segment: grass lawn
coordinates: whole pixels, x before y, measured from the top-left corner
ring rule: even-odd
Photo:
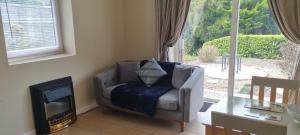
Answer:
[[[185,54],[183,57],[184,62],[185,61],[189,61],[198,60],[198,56],[188,55],[190,54]]]

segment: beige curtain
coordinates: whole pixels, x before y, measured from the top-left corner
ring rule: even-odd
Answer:
[[[168,61],[168,49],[174,45],[180,37],[184,27],[189,9],[191,0],[155,0],[156,16],[156,44],[158,51],[158,56],[161,61]]]
[[[300,44],[300,0],[268,0],[269,6],[273,14],[275,20],[284,36],[290,41],[297,44]],[[294,91],[291,91],[289,97],[290,101],[293,101],[296,96]],[[299,55],[298,53],[298,57],[296,60],[295,67],[296,71],[299,65]],[[293,79],[298,79],[297,77],[295,78],[294,74],[298,74],[293,72]],[[299,91],[299,95],[298,98],[300,96],[300,92]],[[298,100],[298,103],[300,103],[300,100]]]
[[[268,0],[269,4],[269,8],[270,6],[272,13],[273,11],[274,18],[278,25],[281,31],[285,36],[287,39],[295,43],[300,44],[300,0]]]

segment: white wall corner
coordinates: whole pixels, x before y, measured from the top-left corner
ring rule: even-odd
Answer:
[[[83,107],[76,110],[77,115],[79,115],[85,113],[98,107],[98,104],[95,102],[91,104]]]

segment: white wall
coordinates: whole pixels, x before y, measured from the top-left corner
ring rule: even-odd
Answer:
[[[88,105],[93,104],[95,100],[92,82],[92,79],[95,74],[110,66],[120,59],[123,53],[125,45],[124,42],[123,4],[123,0],[72,0],[72,5],[74,18],[75,38],[77,54],[76,56],[46,61],[24,64],[20,65],[8,66],[5,52],[3,36],[1,31],[0,40],[0,135],[18,135],[34,129],[30,96],[28,87],[34,84],[70,75],[74,78],[76,105],[79,109]]]
[[[137,60],[150,58],[155,57],[157,56],[155,44],[155,0],[125,0],[124,6],[125,28],[125,39],[128,55],[127,53],[127,58],[131,59],[135,59]]]
[[[8,66],[6,57],[3,36],[0,31],[0,135],[19,135],[34,129],[30,96],[28,87],[31,85],[58,78],[71,75],[74,82],[76,106],[79,109],[95,103],[94,93],[92,81],[94,75],[99,72],[110,67],[118,61],[132,59],[146,59],[156,56],[155,41],[155,19],[154,0],[71,0],[72,4],[74,20],[76,51],[77,55],[72,57],[63,58],[19,65]]]

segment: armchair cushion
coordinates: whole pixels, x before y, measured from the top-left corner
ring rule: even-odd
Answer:
[[[128,83],[130,84],[122,85],[114,89],[111,93],[111,104],[118,107],[145,114],[145,115],[150,117],[154,117],[156,112],[158,99],[163,95],[169,91],[172,90],[172,86],[157,86],[147,87],[146,85],[142,84],[138,84]]]
[[[140,69],[140,62],[132,61],[122,61],[124,62],[120,62],[118,63],[119,73],[120,81],[121,83],[138,82],[139,80],[138,75],[137,77],[136,71]]]
[[[158,98],[157,107],[157,108],[167,110],[176,110],[178,109],[179,97],[178,90],[174,89],[172,90],[171,90],[166,93],[165,94]],[[116,88],[119,86],[123,85],[125,84],[119,84],[112,86],[108,87],[103,90],[103,96],[108,99],[112,98],[111,97],[111,92]]]
[[[174,89],[172,90],[171,90],[163,95],[158,99],[157,108],[161,109],[174,111],[178,109],[179,99],[179,97],[178,90]]]
[[[116,88],[119,86],[127,84],[128,83],[121,83],[123,84],[118,84],[105,88],[104,89],[102,94],[104,95],[102,96],[108,99],[112,98],[111,97],[111,92]]]
[[[193,70],[192,66],[186,65],[176,65],[173,71],[172,84],[174,88],[179,89],[182,87],[182,86],[191,75],[193,71]]]

